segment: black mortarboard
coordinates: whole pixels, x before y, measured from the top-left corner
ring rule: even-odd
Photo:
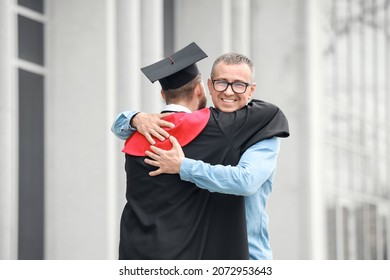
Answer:
[[[207,57],[207,54],[194,42],[173,54],[151,65],[141,68],[141,70],[153,84],[157,80],[159,80],[163,90],[174,89],[178,88],[189,82],[197,76],[199,72],[196,63],[202,59]]]

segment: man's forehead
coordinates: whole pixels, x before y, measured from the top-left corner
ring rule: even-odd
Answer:
[[[228,64],[222,61],[215,66],[214,73],[214,79],[219,78],[234,78],[240,80],[244,79],[245,80],[250,79],[251,75],[251,71],[248,65],[244,63],[236,64]]]

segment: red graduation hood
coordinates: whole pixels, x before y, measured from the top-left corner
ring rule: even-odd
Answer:
[[[200,132],[204,129],[208,122],[210,115],[210,111],[207,107],[203,109],[199,110],[192,113],[175,113],[171,114],[164,118],[164,120],[174,123],[176,127],[170,128],[164,128],[171,135],[175,137],[178,141],[182,147],[190,143],[193,139],[197,137]],[[130,137],[126,141],[123,148],[122,152],[135,156],[145,156],[145,151],[150,149],[151,144],[146,140],[146,138],[137,131]],[[155,139],[156,143],[155,146],[163,149],[168,150],[172,148],[172,145],[169,139],[162,141]]]

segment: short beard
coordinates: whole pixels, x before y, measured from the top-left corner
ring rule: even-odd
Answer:
[[[205,108],[207,105],[207,99],[205,95],[203,95],[203,96],[200,100],[198,106],[198,110]]]

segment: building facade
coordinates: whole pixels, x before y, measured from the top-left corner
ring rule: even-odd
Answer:
[[[277,104],[286,114],[290,123],[291,136],[283,140],[273,192],[267,206],[270,222],[270,236],[275,259],[388,259],[390,239],[390,115],[387,109],[390,105],[390,0],[214,0],[82,0],[3,0],[0,4],[0,259],[117,259],[120,214],[124,204],[125,185],[124,158],[120,151],[122,143],[109,132],[112,121],[119,112],[130,109],[152,112],[159,112],[163,105],[157,84],[150,84],[139,69],[194,41],[208,54],[209,58],[199,62],[204,81],[208,78],[213,60],[223,52],[234,51],[248,55],[256,65],[257,98]]]
[[[389,1],[331,1],[327,16],[331,19],[330,22],[324,56],[326,68],[324,93],[325,115],[324,128],[326,135],[323,140],[324,158],[324,183],[327,195],[328,253],[330,258],[341,259],[389,259],[390,201],[389,175],[390,159],[390,129],[389,125],[390,85],[390,5]]]

